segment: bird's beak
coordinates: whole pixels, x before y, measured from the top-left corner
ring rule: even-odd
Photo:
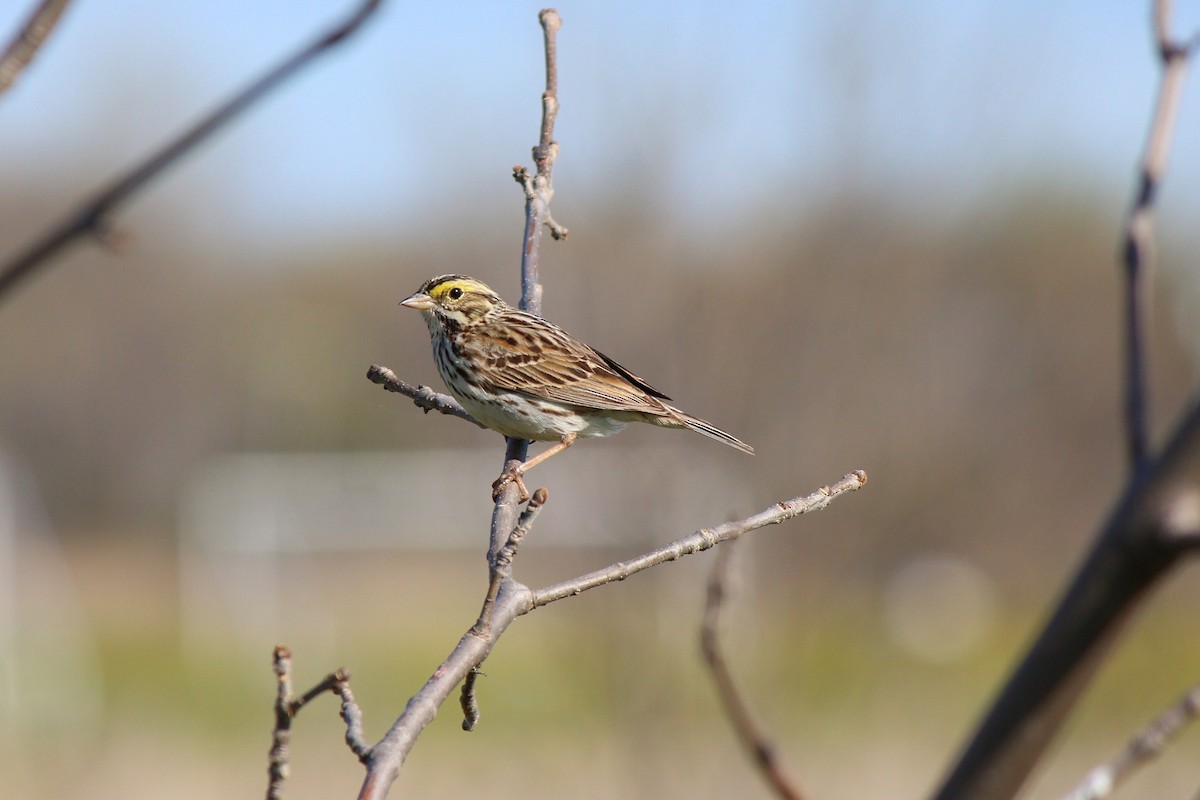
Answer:
[[[400,302],[400,305],[413,309],[423,311],[433,308],[435,304],[433,300],[428,294],[422,292],[418,292],[411,295]]]

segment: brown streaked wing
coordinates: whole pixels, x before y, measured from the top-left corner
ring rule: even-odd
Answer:
[[[554,325],[524,312],[508,309],[499,319],[477,327],[473,332],[484,359],[481,378],[501,388],[582,407],[606,410],[632,410],[658,415],[669,415],[657,398],[670,399],[631,372]]]

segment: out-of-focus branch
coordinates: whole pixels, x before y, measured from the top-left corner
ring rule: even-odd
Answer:
[[[111,223],[111,217],[121,205],[161,173],[240,114],[291,78],[320,55],[349,37],[378,9],[383,0],[365,0],[346,19],[302,48],[213,111],[193,127],[102,189],[0,269],[0,299],[35,270],[45,265],[69,244],[86,235],[102,236]]]
[[[31,62],[58,22],[70,0],[42,0],[0,55],[0,96],[13,85],[20,74]]]
[[[534,608],[607,584],[620,581],[643,570],[696,553],[705,551],[725,541],[735,539],[749,532],[767,525],[776,524],[806,513],[822,509],[841,495],[861,488],[867,481],[866,473],[860,469],[848,474],[831,486],[823,487],[808,495],[781,502],[757,514],[742,520],[700,530],[636,558],[620,562],[575,578],[541,588],[533,592],[532,599]]]
[[[433,411],[461,418],[480,427],[484,427],[452,396],[436,392],[432,388],[423,385],[413,386],[398,378],[392,370],[378,365],[372,365],[368,371],[367,376],[372,382],[382,386],[388,391],[402,394],[413,400],[414,404],[426,412]]]
[[[937,800],[1006,800],[1015,795],[1076,703],[1134,610],[1183,553],[1196,548],[1200,533],[1200,395],[1180,422],[1161,455],[1149,456],[1146,431],[1145,338],[1153,206],[1156,190],[1165,172],[1187,58],[1200,41],[1197,35],[1181,44],[1169,34],[1170,0],[1155,0],[1154,30],[1164,73],[1141,167],[1140,182],[1125,232],[1126,407],[1126,436],[1132,471],[1126,490],[1043,630],[996,699],[936,796]]]
[[[1117,786],[1138,768],[1162,753],[1166,747],[1200,712],[1200,684],[1196,684],[1129,741],[1125,749],[1110,761],[1092,770],[1063,800],[1101,800],[1110,796]]]
[[[1200,524],[1200,400],[1197,396],[1160,458],[1151,460],[1133,480],[1044,628],[995,701],[935,798],[939,800],[998,800],[1012,798],[1042,755],[1097,670],[1123,626],[1152,588],[1181,555],[1198,548]]]
[[[1147,333],[1149,327],[1152,298],[1150,288],[1153,263],[1153,215],[1157,191],[1165,173],[1172,143],[1188,59],[1200,41],[1200,33],[1185,41],[1174,40],[1170,31],[1172,8],[1171,0],[1155,0],[1153,14],[1153,28],[1162,70],[1157,99],[1140,166],[1139,180],[1124,230],[1121,261],[1124,269],[1125,364],[1126,372],[1125,419],[1127,452],[1132,469],[1137,470],[1145,463],[1148,451]]]
[[[347,685],[351,674],[344,668],[330,674],[304,694],[298,697],[293,694],[291,671],[292,654],[287,647],[280,645],[275,648],[273,656],[274,671],[277,679],[277,692],[272,746],[269,755],[269,782],[266,794],[267,800],[280,800],[289,771],[288,756],[291,722],[303,707],[318,696],[326,692],[336,692],[342,699],[342,713],[348,724],[347,740],[353,750],[356,744],[351,742],[352,716],[357,715],[357,744],[362,747],[361,715]]]
[[[700,635],[702,653],[713,677],[719,698],[732,722],[736,735],[775,794],[784,800],[804,800],[804,795],[796,785],[785,773],[772,744],[753,718],[733,679],[720,644],[720,633],[722,612],[730,592],[730,565],[736,542],[730,541],[717,551],[707,590],[705,610]]]

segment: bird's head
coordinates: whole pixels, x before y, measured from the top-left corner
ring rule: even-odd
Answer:
[[[428,279],[416,292],[399,303],[403,306],[421,311],[432,331],[435,324],[447,327],[469,326],[481,322],[492,312],[505,306],[504,301],[485,284],[473,278],[460,275],[443,275]]]

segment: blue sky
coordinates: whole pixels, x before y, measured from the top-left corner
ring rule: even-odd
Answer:
[[[859,0],[843,3],[562,3],[558,188],[590,196],[647,195],[666,202],[684,224],[701,225],[783,194],[801,209],[818,208],[833,185],[947,209],[984,203],[991,194],[1033,178],[1067,181],[1124,206],[1145,132],[1157,74],[1151,49],[1148,3],[918,0],[906,3]],[[536,133],[542,75],[538,3],[391,3],[364,31],[198,152],[135,203],[172,207],[222,235],[271,240],[354,233],[397,234],[495,203],[513,210],[510,166],[527,162]],[[0,103],[0,174],[9,176],[11,192],[51,184],[64,206],[173,134],[251,76],[347,11],[351,2],[77,0],[36,64]],[[1195,79],[1188,84],[1164,205],[1195,215],[1192,187],[1200,180],[1200,122]],[[33,2],[0,3],[0,27],[6,37]],[[1200,20],[1195,4],[1177,9],[1179,30]],[[0,249],[6,251],[25,235],[0,225]]]

